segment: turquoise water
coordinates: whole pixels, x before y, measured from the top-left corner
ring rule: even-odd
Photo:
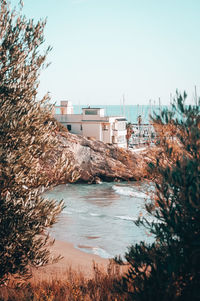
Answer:
[[[144,206],[145,202],[149,200],[147,193],[153,187],[145,183],[106,183],[94,185],[82,184],[74,184],[60,185],[45,193],[48,198],[53,198],[58,200],[63,199],[66,207],[61,214],[58,222],[51,231],[52,236],[59,240],[66,241],[73,243],[75,247],[87,252],[95,254],[105,258],[110,258],[116,255],[122,255],[127,251],[127,247],[142,240],[151,242],[154,238],[143,228],[138,227],[133,223],[139,216],[143,216],[151,220],[152,218],[147,215]]]
[[[138,116],[141,115],[142,119],[142,123],[149,123],[150,115],[154,112],[158,113],[159,111],[159,106],[155,106],[143,105],[137,106],[139,105],[127,105],[123,107],[124,106],[116,105],[92,105],[89,107],[94,108],[92,107],[104,108],[105,110],[105,115],[108,116],[125,116],[127,120],[127,122],[136,123],[138,122]],[[75,114],[81,114],[82,112],[82,108],[83,108],[87,107],[84,105],[73,105],[74,113]],[[57,108],[55,113],[59,114],[60,112],[59,108]]]
[[[102,105],[91,105],[91,109],[93,107],[105,108],[105,115],[112,116],[125,116],[128,122],[135,123],[139,122],[137,121],[138,115],[142,115],[142,123],[148,123],[149,121],[149,114],[152,114],[154,110],[157,114],[159,111],[159,106],[155,106],[143,105],[137,106],[139,105],[127,105],[123,107],[124,106],[116,105],[106,105],[108,106]],[[87,107],[84,105],[73,105],[74,111],[75,114],[80,114],[83,107]]]
[[[92,105],[89,107],[93,108],[96,107],[105,109],[105,115],[108,116],[125,116],[128,122],[134,123],[138,123],[138,116],[141,115],[142,121],[142,123],[149,123],[150,119],[150,115],[154,115],[154,113],[159,114],[161,110],[169,108],[169,106],[165,106],[151,105],[153,106],[147,105],[127,105],[123,107],[124,106],[118,105]],[[82,108],[88,107],[85,105],[73,105],[74,113],[75,114],[81,114],[82,112]],[[60,115],[60,109],[56,107],[56,113]],[[181,118],[182,118],[182,116],[178,116],[176,112],[176,117]]]

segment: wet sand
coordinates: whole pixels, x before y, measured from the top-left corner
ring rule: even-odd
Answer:
[[[56,256],[60,255],[64,258],[53,264],[45,266],[47,267],[42,267],[36,270],[33,270],[33,276],[32,280],[35,282],[46,280],[44,281],[51,281],[52,279],[63,280],[67,279],[70,269],[80,274],[81,272],[85,277],[90,278],[94,275],[93,264],[95,262],[100,270],[105,271],[107,270],[107,266],[110,260],[101,258],[100,256],[87,253],[75,248],[71,243],[56,240],[54,244],[51,248],[52,254]]]

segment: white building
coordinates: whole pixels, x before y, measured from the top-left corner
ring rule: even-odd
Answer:
[[[88,107],[82,109],[82,114],[73,114],[73,107],[70,101],[61,101],[61,106],[55,106],[55,109],[60,109],[60,114],[54,113],[54,117],[67,128],[69,132],[91,138],[108,143],[114,144],[120,147],[127,147],[126,138],[126,120],[124,117],[108,116],[104,116],[104,108],[92,108]]]

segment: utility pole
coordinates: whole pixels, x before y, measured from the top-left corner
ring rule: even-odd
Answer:
[[[125,97],[123,93],[123,115],[125,118]]]

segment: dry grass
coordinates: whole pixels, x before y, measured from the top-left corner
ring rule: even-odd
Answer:
[[[110,263],[106,273],[101,271],[96,264],[93,265],[93,269],[94,273],[93,277],[89,279],[82,274],[76,272],[71,269],[67,270],[67,276],[66,280],[53,280],[49,282],[45,281],[40,282],[26,283],[19,287],[15,282],[6,287],[5,286],[0,288],[0,301],[34,301],[38,300],[43,301],[73,301],[77,300],[84,301],[102,301],[107,300],[120,301],[125,300],[121,295],[117,288],[118,284],[121,280],[122,274],[119,266],[113,263]]]

